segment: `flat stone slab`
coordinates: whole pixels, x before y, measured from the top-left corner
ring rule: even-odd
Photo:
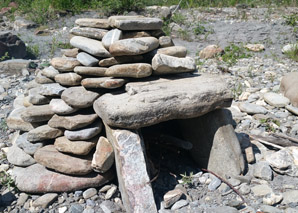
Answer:
[[[120,40],[122,37],[122,31],[117,29],[112,29],[114,30],[111,30],[105,34],[105,35],[102,39],[102,43],[104,47],[108,50],[111,44],[115,42],[116,41]]]
[[[92,55],[100,57],[111,57],[110,53],[106,50],[100,41],[84,37],[80,36],[73,36],[75,37],[71,38],[70,43],[72,46],[80,49]]]
[[[45,68],[41,71],[41,72],[43,76],[45,76],[49,78],[54,79],[57,74],[59,74],[59,71],[52,66],[50,66]]]
[[[180,57],[182,58],[186,57],[187,53],[187,49],[183,46],[172,46],[168,47],[157,49],[157,54],[162,54],[176,57]]]
[[[66,88],[62,86],[58,83],[52,83],[48,84],[42,84],[40,88],[40,92],[38,92],[42,95],[49,96],[61,96],[62,93]]]
[[[81,87],[71,87],[63,91],[61,98],[69,105],[75,108],[86,108],[92,106],[93,102],[99,97],[99,94],[95,92],[89,91],[87,91],[84,87],[80,86]]]
[[[110,169],[114,163],[114,159],[115,159],[113,147],[111,143],[104,137],[100,137],[96,146],[96,150],[93,156],[92,162],[91,167],[92,165],[93,170],[102,173],[104,173]]]
[[[283,95],[271,92],[267,93],[265,93],[264,96],[264,100],[269,104],[276,107],[284,107],[290,103],[290,100],[286,97],[283,96]]]
[[[124,30],[157,30],[162,28],[163,21],[161,19],[157,18],[140,17],[136,18],[116,18],[118,17],[114,18],[113,26],[119,29]]]
[[[29,131],[27,136],[27,140],[31,142],[43,141],[51,139],[54,139],[64,134],[63,133],[61,130],[54,128],[51,127],[47,125],[43,125]]]
[[[248,114],[266,114],[268,112],[266,108],[263,107],[252,103],[244,102],[239,104],[239,108],[242,112],[246,112]]]
[[[105,71],[106,73],[107,68],[103,67],[89,67],[81,66],[77,66],[76,68],[75,66],[74,72],[81,75],[82,75],[99,76],[101,76],[99,77],[105,76]]]
[[[44,144],[42,143],[32,143],[27,140],[28,133],[27,132],[23,134],[18,137],[16,141],[16,145],[20,148],[24,150],[24,152],[30,155],[33,155],[37,150],[38,149],[42,147],[43,147]]]
[[[135,82],[126,84],[126,93],[119,94],[113,93],[106,93],[95,101],[93,107],[97,114],[102,118],[104,122],[111,126],[132,129],[137,129],[143,127],[152,125],[169,120],[176,119],[184,119],[197,117],[219,108],[228,107],[231,105],[232,95],[230,90],[224,79],[218,76],[210,75],[183,74],[166,78],[148,80],[145,82]]]
[[[56,69],[62,72],[64,72],[73,71],[74,67],[79,66],[80,64],[80,62],[74,58],[64,58],[60,57],[62,58],[53,58],[51,61],[51,65]]]
[[[100,88],[113,89],[118,88],[122,86],[126,83],[126,81],[125,79],[109,77],[102,77],[100,78],[85,78],[81,83],[83,87],[88,88]]]
[[[65,73],[59,74],[55,76],[55,81],[60,84],[64,86],[75,86],[80,85],[82,78],[81,76],[75,73],[71,72],[69,73]]]
[[[87,66],[92,66],[90,67],[97,65],[99,61],[98,59],[84,52],[80,52],[76,57],[77,59],[82,65]]]
[[[38,126],[38,122],[37,124],[24,121],[21,116],[27,109],[26,107],[18,107],[11,112],[6,120],[8,127],[11,129],[19,130],[24,131],[29,131],[33,129]]]
[[[52,112],[49,106],[50,105],[42,105],[40,106],[30,106],[28,107],[22,112],[21,116],[24,121],[29,122],[41,122],[50,120],[51,118],[54,114],[54,112]]]
[[[73,130],[85,127],[93,123],[98,117],[96,114],[92,114],[82,115],[81,114],[69,116],[59,116],[55,114],[52,118],[53,119],[49,120],[48,125],[53,128],[62,128],[70,130]]]
[[[87,175],[77,177],[68,175],[62,174],[48,170],[43,166],[39,164],[34,164],[34,165],[24,168],[14,166],[12,173],[15,178],[15,183],[19,190],[29,193],[36,193],[59,192],[67,192],[79,190],[92,187],[97,187],[101,186],[109,181],[113,179],[114,175],[112,171],[109,171],[103,174],[94,173],[94,172]]]
[[[65,135],[67,139],[74,141],[79,140],[86,140],[90,139],[94,137],[100,133],[102,129],[102,122],[100,121],[93,124],[92,125],[82,129],[72,131],[68,130],[65,131],[64,134]]]
[[[39,149],[34,155],[34,159],[39,163],[46,167],[65,174],[76,175],[84,175],[89,173],[92,171],[91,164],[91,160],[75,157],[61,153],[56,149],[54,145],[48,145]]]
[[[134,56],[122,56],[114,57],[103,59],[99,61],[98,65],[102,67],[108,67],[119,64],[130,63],[135,63],[142,62],[144,60],[144,56],[140,55],[136,55]]]
[[[51,110],[56,114],[61,115],[65,115],[70,114],[77,111],[78,109],[72,107],[67,104],[61,99],[52,99],[49,104]]]
[[[7,155],[7,160],[12,164],[18,166],[29,166],[35,163],[36,163],[34,159],[28,154],[23,151],[22,149],[15,145],[9,147]]]
[[[81,36],[89,38],[101,40],[108,31],[109,30],[93,28],[89,27],[75,27],[70,30],[70,33],[74,35]]]
[[[153,37],[144,37],[142,38],[138,38],[124,39],[116,41],[112,44],[111,44],[109,49],[110,53],[114,56],[136,55],[138,55],[146,53],[151,51],[155,49],[159,46],[159,40]]]
[[[58,137],[60,138],[56,138],[54,145],[57,150],[64,153],[68,153],[76,155],[88,155],[89,153],[96,144],[98,138],[92,140],[86,141],[71,141],[69,140],[65,137]]]
[[[80,26],[87,27],[101,28],[106,29],[110,27],[108,19],[104,19],[88,18],[80,18],[75,21],[76,24]]]
[[[150,76],[152,73],[152,68],[150,64],[144,63],[135,63],[131,64],[127,64],[115,65],[108,68],[105,73],[105,76],[118,77],[124,77],[141,78]]]

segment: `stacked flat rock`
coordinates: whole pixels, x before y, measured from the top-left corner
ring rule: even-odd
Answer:
[[[74,22],[78,25],[69,31],[72,35],[70,42],[74,49],[67,50],[62,57],[52,59],[50,67],[45,68],[38,73],[34,82],[28,85],[27,97],[20,98],[7,120],[8,126],[26,133],[22,134],[18,142],[10,151],[17,153],[24,152],[24,165],[19,162],[14,164],[23,168],[15,168],[16,183],[19,189],[29,192],[44,192],[77,190],[86,187],[94,187],[99,186],[110,180],[114,175],[109,171],[115,160],[122,198],[127,212],[133,212],[137,209],[141,212],[157,212],[156,209],[144,158],[141,138],[135,130],[147,126],[174,119],[193,118],[203,115],[216,109],[230,106],[232,98],[231,93],[224,81],[217,76],[201,75],[195,73],[196,67],[195,60],[187,56],[187,48],[180,46],[174,46],[172,39],[164,34],[161,29],[163,23],[161,19],[138,16],[113,16],[108,19],[79,19]],[[25,184],[33,178],[36,184]],[[67,181],[69,178],[69,183],[63,185],[58,181]],[[117,130],[112,128],[132,129],[134,130]],[[52,184],[45,184],[50,177]],[[103,132],[103,123],[106,127],[106,133]],[[148,200],[139,200],[141,196]]]

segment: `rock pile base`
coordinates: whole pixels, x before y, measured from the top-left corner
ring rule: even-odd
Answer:
[[[217,76],[201,75],[196,72],[196,65],[193,59],[186,56],[186,49],[182,47],[174,47],[171,38],[163,35],[162,28],[162,19],[137,16],[113,16],[108,19],[76,19],[77,27],[73,28],[70,43],[75,49],[67,50],[62,57],[51,59],[51,66],[38,72],[35,80],[28,89],[27,95],[23,100],[23,105],[15,109],[6,120],[9,127],[24,132],[19,138],[23,139],[8,150],[8,156],[17,153],[23,160],[11,158],[10,162],[15,165],[13,172],[19,190],[35,193],[72,191],[88,187],[98,187],[113,179],[113,165],[115,161],[119,186],[124,206],[127,212],[157,212],[150,180],[150,175],[147,171],[147,162],[141,128],[171,120],[182,119],[177,121],[184,134],[184,139],[197,163],[203,167],[210,168],[215,172],[222,175],[243,173],[244,165],[238,141],[226,111],[221,109],[231,105],[232,95],[223,79]],[[199,151],[209,149],[206,153]]]

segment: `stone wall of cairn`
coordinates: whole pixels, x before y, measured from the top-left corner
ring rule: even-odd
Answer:
[[[57,192],[70,191],[91,187],[98,187],[111,180],[116,175],[110,170],[114,163],[114,154],[112,144],[104,137],[103,124],[93,108],[93,104],[100,96],[113,90],[123,90],[124,85],[131,81],[137,81],[152,75],[174,74],[184,72],[193,72],[196,68],[195,62],[192,58],[186,57],[187,51],[185,47],[175,46],[170,37],[164,35],[161,29],[163,23],[161,19],[136,16],[114,16],[107,19],[76,19],[76,26],[71,31],[72,37],[69,43],[75,48],[65,51],[62,57],[51,59],[51,66],[39,71],[36,76],[35,81],[28,84],[28,91],[25,97],[18,97],[15,101],[13,110],[7,120],[8,126],[12,129],[20,130],[22,134],[8,151],[7,155],[9,162],[15,165],[13,172],[19,189],[30,193]]]

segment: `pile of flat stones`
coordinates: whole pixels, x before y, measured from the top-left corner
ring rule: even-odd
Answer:
[[[51,66],[37,72],[35,80],[28,85],[27,95],[18,97],[14,103],[14,109],[6,120],[11,129],[20,130],[21,134],[7,153],[8,161],[15,166],[13,172],[17,187],[22,191],[30,193],[67,192],[92,187],[99,187],[112,180],[116,176],[113,167],[115,161],[120,191],[124,206],[127,212],[157,212],[146,164],[143,139],[138,129],[174,119],[191,119],[231,105],[232,96],[223,79],[217,76],[201,75],[196,72],[196,64],[192,58],[186,57],[187,51],[185,47],[175,46],[170,37],[164,35],[161,29],[163,23],[161,19],[138,16],[113,16],[108,19],[76,19],[77,26],[72,29],[70,43],[74,48],[64,51],[63,56],[51,59]],[[237,138],[225,133],[235,134],[231,124],[214,137],[209,136],[215,140],[228,139],[226,144],[213,142],[216,150],[221,150],[220,146],[227,146],[220,159],[214,158],[220,154],[211,151],[209,166],[220,174],[229,172],[240,174],[244,168],[239,143],[234,143]],[[213,121],[213,116],[226,117],[224,112],[217,110],[214,115],[209,113],[208,120]],[[188,135],[196,134],[190,130],[192,124],[182,123]],[[194,145],[192,156],[196,157],[199,147]],[[218,167],[216,160],[225,165],[224,160],[229,168]],[[221,123],[226,119],[220,119]]]

